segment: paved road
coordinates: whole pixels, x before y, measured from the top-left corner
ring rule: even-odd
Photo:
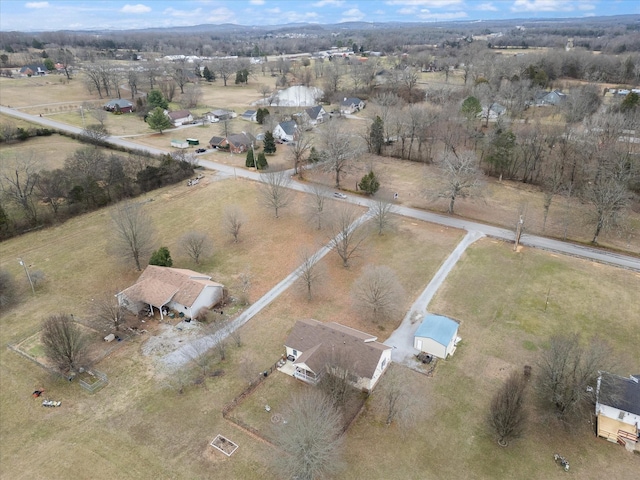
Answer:
[[[640,258],[562,241],[556,240],[534,235],[523,234],[521,238],[521,244],[526,246],[543,249],[559,253],[587,259],[633,270],[640,271]],[[469,231],[478,231],[488,236],[508,241],[514,241],[514,232],[506,229],[458,218],[420,210],[396,205],[395,212],[400,215],[446,226],[463,229]],[[41,124],[53,128],[81,134],[82,129],[41,117],[0,106],[0,112],[32,122]],[[199,164],[204,167],[219,171],[225,174],[259,181],[260,174],[240,168],[239,169],[207,160],[198,159]],[[137,144],[121,138],[113,137],[108,137],[106,141],[131,149],[144,151],[154,154],[165,154],[169,151]],[[374,201],[353,195],[347,195],[348,198],[343,201],[366,206],[371,206]],[[294,180],[291,184],[291,188],[303,192],[310,192],[310,186]]]

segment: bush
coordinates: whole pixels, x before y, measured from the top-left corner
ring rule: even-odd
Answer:
[[[358,186],[362,191],[369,195],[373,195],[379,190],[380,184],[378,180],[373,171],[370,171],[369,173],[363,176]]]
[[[160,247],[159,249],[153,252],[149,261],[149,265],[154,265],[167,267],[171,267],[173,264],[170,253],[167,247]]]

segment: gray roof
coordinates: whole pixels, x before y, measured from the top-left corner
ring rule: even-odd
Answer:
[[[310,119],[315,120],[317,119],[323,109],[323,107],[319,105],[317,106],[311,107],[306,109],[305,111]]]
[[[279,125],[284,132],[288,135],[294,135],[296,131],[297,127],[297,125],[295,121],[291,120],[289,121],[281,122]]]
[[[253,135],[243,132],[244,133],[228,135],[227,139],[228,143],[236,146],[241,145],[249,146],[255,141],[255,137]]]
[[[128,100],[124,99],[112,99],[105,104],[104,107],[113,107],[117,106],[121,108],[126,107],[132,107],[133,103]]]
[[[178,111],[173,111],[168,113],[169,118],[173,120],[182,119],[182,118],[186,118],[191,115],[191,112],[187,110],[180,110]]]
[[[341,104],[346,106],[353,105],[359,105],[362,101],[362,100],[356,97],[349,97],[351,98],[347,98],[342,101]]]
[[[600,378],[600,387],[598,393],[598,402],[605,405],[636,415],[640,415],[640,375],[633,375],[627,378],[616,375],[603,372]]]
[[[209,144],[213,146],[215,146],[220,145],[220,144],[224,139],[224,137],[218,136],[214,136],[209,140]]]

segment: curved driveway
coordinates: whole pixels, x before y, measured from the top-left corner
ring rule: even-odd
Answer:
[[[581,245],[552,239],[535,235],[523,234],[520,243],[526,246],[537,248],[608,264],[633,270],[640,271],[640,258]],[[510,230],[463,219],[396,205],[394,209],[394,213],[407,217],[469,231],[478,231],[485,235],[507,241],[514,241],[515,233]],[[29,114],[2,106],[0,106],[1,113],[53,128],[78,134],[82,134],[82,129],[42,117]],[[218,171],[227,175],[232,175],[253,180],[259,180],[260,176],[257,172],[240,169],[207,160],[197,160],[201,166]],[[145,151],[154,154],[167,154],[168,150],[140,145],[122,138],[114,137],[108,137],[106,141],[129,149]],[[374,201],[353,195],[347,195],[346,202],[370,207]],[[295,190],[308,193],[311,189],[308,185],[294,180],[291,184],[291,188]]]

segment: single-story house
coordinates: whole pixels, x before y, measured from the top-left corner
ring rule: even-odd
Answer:
[[[183,125],[192,123],[194,119],[190,111],[186,110],[180,110],[178,111],[168,112],[167,114],[171,121],[174,126],[177,127]]]
[[[228,145],[230,153],[243,153],[249,150],[255,143],[255,138],[252,134],[244,132],[240,134],[234,134],[230,135],[221,142],[220,147],[225,147]]]
[[[163,309],[167,308],[183,314],[187,318],[194,319],[201,311],[209,309],[220,303],[224,297],[224,288],[222,284],[211,281],[211,277],[188,269],[182,269],[149,265],[140,276],[134,285],[122,291],[116,295],[119,304],[132,312],[136,314],[148,306],[150,310],[157,309],[163,318]]]
[[[597,418],[597,435],[615,443],[621,444],[629,451],[640,451],[640,374],[632,375],[628,378],[600,371],[596,389],[596,404],[595,411]]]
[[[342,114],[352,114],[365,108],[365,102],[359,98],[353,97],[347,98],[345,97],[340,105],[340,110]]]
[[[241,114],[241,119],[244,120],[253,122],[257,122],[257,111],[255,110],[247,110]]]
[[[224,137],[220,136],[214,136],[209,140],[208,144],[209,142],[210,147],[216,149],[220,147],[225,139]]]
[[[276,138],[288,142],[293,142],[297,135],[297,124],[293,119],[288,121],[282,122],[277,125],[272,132],[275,139]]]
[[[346,375],[354,387],[371,392],[391,361],[391,348],[377,341],[377,337],[334,322],[323,323],[313,319],[298,320],[285,342],[286,354],[293,367],[289,373],[296,378],[311,384],[316,384],[324,374],[329,374],[337,369],[345,369],[340,372]]]
[[[557,106],[563,104],[567,98],[566,94],[558,90],[554,90],[550,92],[544,91],[539,92],[535,95],[534,104],[537,106]]]
[[[212,123],[216,123],[221,121],[230,120],[236,116],[235,112],[227,110],[221,109],[217,109],[207,113],[205,116],[207,121]]]
[[[128,100],[124,99],[112,99],[103,105],[103,109],[111,112],[118,113],[131,113],[134,107],[133,103]]]
[[[462,339],[457,336],[459,325],[456,321],[444,316],[431,314],[426,314],[422,322],[414,334],[414,348],[419,351],[444,359],[455,352],[457,343]]]
[[[318,105],[316,106],[305,109],[302,114],[304,122],[308,124],[314,126],[323,123],[329,117],[322,105]]]
[[[26,65],[21,68],[19,72],[21,75],[30,77],[33,76],[43,76],[47,74],[48,70],[44,64],[35,64],[33,65]]]
[[[491,120],[497,119],[500,116],[504,115],[506,112],[506,107],[494,102],[487,106],[482,106],[482,110],[477,116],[483,119],[489,118]]]

